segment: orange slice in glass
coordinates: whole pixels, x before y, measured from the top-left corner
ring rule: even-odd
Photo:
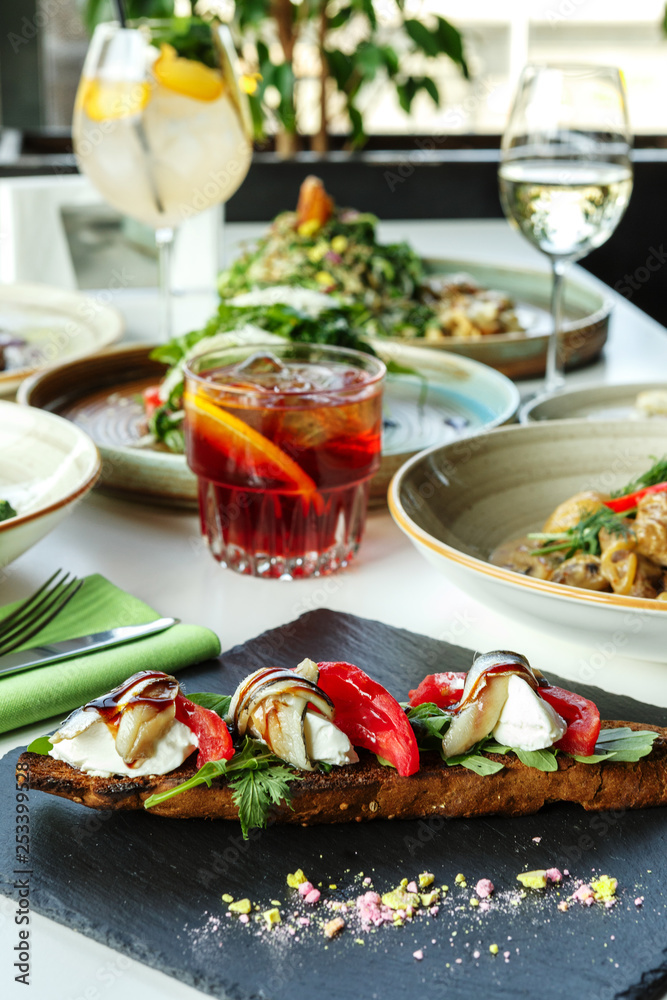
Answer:
[[[186,391],[184,395],[185,406],[195,411],[198,421],[202,421],[203,428],[208,423],[214,437],[221,442],[226,454],[231,457],[238,457],[239,466],[248,465],[259,471],[260,476],[281,482],[286,490],[300,494],[313,502],[316,510],[323,510],[324,503],[315,483],[288,454],[269,439],[237,417],[217,406],[201,392],[194,393]]]
[[[147,82],[113,81],[105,81],[97,79],[90,79],[82,82],[81,89],[77,100],[82,106],[89,118],[98,122],[125,118],[137,115],[145,108],[150,97],[151,85]]]
[[[157,80],[162,86],[188,97],[203,101],[213,101],[221,95],[224,89],[221,71],[211,68],[196,60],[180,57],[173,46],[163,42],[160,48],[160,55],[153,65],[153,72]]]

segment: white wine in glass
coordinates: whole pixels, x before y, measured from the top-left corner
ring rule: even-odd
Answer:
[[[229,30],[225,25],[194,18],[180,21],[142,21],[130,26],[113,23],[98,24],[90,45],[76,99],[73,126],[73,142],[78,164],[106,200],[121,212],[154,228],[160,256],[161,319],[159,340],[168,340],[171,334],[169,255],[175,228],[189,217],[226,200],[238,189],[248,172],[252,154],[252,126],[247,97],[241,86]]]
[[[499,182],[501,201],[508,220],[534,245],[550,258],[553,274],[552,310],[553,330],[548,342],[545,387],[548,392],[558,391],[564,384],[563,370],[565,360],[559,338],[561,327],[563,277],[568,265],[604,243],[615,230],[629,202],[633,181],[630,153],[631,143],[623,81],[617,68],[579,65],[529,65],[524,69],[502,143]]]

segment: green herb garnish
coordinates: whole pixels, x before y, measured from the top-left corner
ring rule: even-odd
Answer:
[[[16,510],[12,507],[8,501],[4,500],[0,500],[0,522],[16,516],[17,516]]]
[[[192,778],[169,790],[151,795],[144,803],[144,808],[149,809],[168,800],[189,789],[205,784],[210,788],[214,779],[218,777],[228,777],[234,803],[238,808],[243,837],[247,839],[249,830],[253,828],[265,828],[272,807],[281,803],[289,804],[291,799],[290,782],[301,780],[302,776],[294,772],[291,767],[275,755],[261,742],[246,737],[241,749],[229,760],[210,761],[202,766]]]
[[[221,695],[208,692],[200,692],[188,695],[188,699],[196,704],[213,711],[223,719],[225,719],[228,713],[231,700],[231,696]]]
[[[452,720],[452,716],[441,709],[433,703],[424,703],[418,706],[407,708],[406,714],[416,736],[419,750],[441,752],[442,739]]]
[[[667,456],[657,460],[655,456],[648,456],[655,461],[653,466],[646,472],[620,489],[612,492],[610,497],[614,498],[621,497],[647,487],[659,484],[667,481]]]
[[[27,752],[43,755],[48,755],[53,746],[49,737],[50,736],[41,736],[32,741],[27,748]]]
[[[579,551],[596,556],[600,554],[599,534],[604,529],[610,534],[627,538],[634,534],[631,528],[623,517],[603,506],[598,509],[581,517],[575,526],[560,532],[532,532],[526,537],[546,543],[531,552],[532,555],[543,555],[562,551],[564,559],[568,559]]]

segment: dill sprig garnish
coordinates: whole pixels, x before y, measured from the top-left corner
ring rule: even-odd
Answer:
[[[545,555],[555,552],[562,552],[566,560],[579,551],[596,556],[600,554],[599,534],[605,528],[610,534],[626,538],[635,533],[625,519],[604,506],[583,516],[575,525],[561,532],[541,532],[531,533],[526,537],[544,542],[545,544],[532,551],[531,555]]]
[[[617,498],[635,492],[640,489],[662,483],[667,481],[667,455],[658,460],[655,456],[648,456],[655,461],[653,466],[646,472],[620,489],[612,492],[610,497]]]

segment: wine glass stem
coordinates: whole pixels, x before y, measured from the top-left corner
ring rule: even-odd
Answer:
[[[158,269],[160,305],[159,312],[159,341],[164,343],[170,340],[173,334],[171,290],[171,266],[174,231],[172,227],[163,227],[156,230],[156,242],[158,249]]]
[[[567,266],[567,262],[553,258],[551,260],[553,280],[552,285],[551,310],[553,327],[548,341],[547,350],[545,388],[547,392],[555,392],[563,388],[565,384],[564,371],[564,346],[560,341],[560,336],[562,324],[562,311],[563,279]]]

